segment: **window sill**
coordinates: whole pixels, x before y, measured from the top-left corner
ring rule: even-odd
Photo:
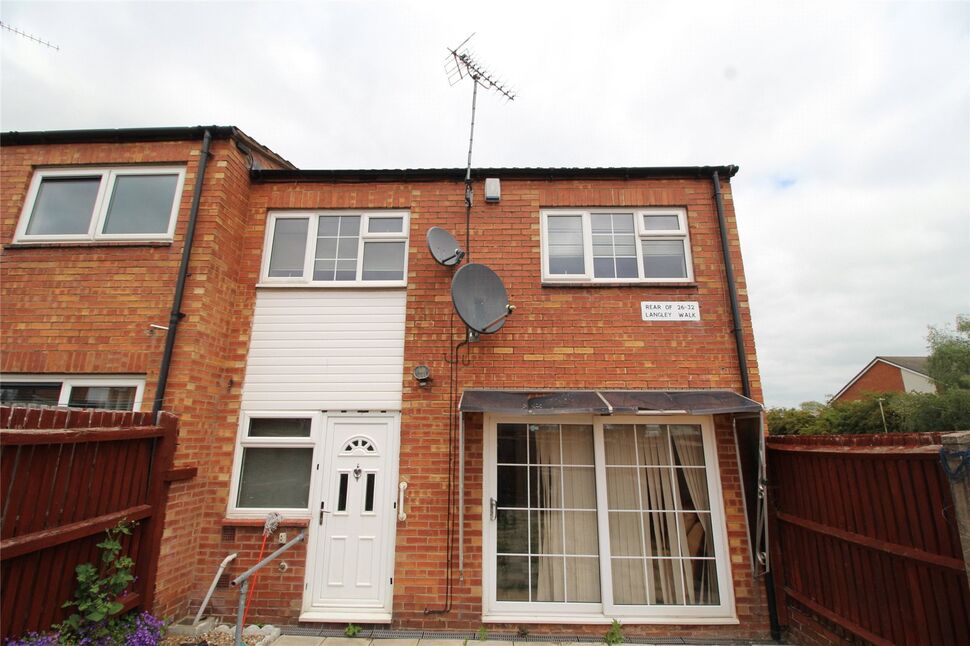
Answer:
[[[172,240],[160,241],[150,241],[147,240],[143,241],[25,241],[9,243],[3,246],[3,250],[18,249],[57,248],[98,248],[121,247],[169,247],[173,245]]]
[[[633,282],[602,282],[580,281],[545,281],[541,283],[541,288],[658,288],[669,288],[694,289],[698,288],[698,283],[690,281],[678,282],[653,282],[649,281]]]
[[[261,289],[308,289],[313,290],[342,289],[364,289],[371,290],[406,289],[407,285],[403,283],[368,283],[348,282],[340,284],[336,283],[331,284],[309,283],[273,283],[261,282],[256,284],[256,288]]]
[[[610,625],[614,618],[601,615],[574,614],[562,615],[550,615],[494,613],[483,615],[482,619],[483,623],[548,624],[571,624]],[[706,617],[675,615],[645,617],[617,615],[617,619],[621,620],[623,625],[645,624],[664,625],[738,625],[740,622],[736,616],[718,617]]]
[[[263,527],[265,524],[265,518],[225,518],[220,521],[220,526],[225,527]],[[280,527],[290,527],[305,528],[309,526],[310,518],[285,518],[277,525]]]

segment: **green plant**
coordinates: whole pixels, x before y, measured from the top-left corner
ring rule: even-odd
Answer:
[[[622,630],[622,626],[618,620],[613,619],[611,626],[607,631],[604,637],[604,642],[611,646],[616,646],[624,642],[624,638]]]
[[[73,599],[64,603],[62,607],[74,607],[77,611],[56,627],[60,632],[62,643],[78,643],[83,639],[94,640],[105,638],[121,627],[117,622],[107,621],[117,616],[125,606],[117,600],[135,579],[132,573],[134,562],[128,555],[122,555],[122,537],[130,535],[134,523],[122,521],[116,527],[106,530],[106,538],[97,544],[101,554],[101,563],[97,566],[87,562],[75,568],[77,584]]]
[[[361,627],[352,623],[349,623],[344,631],[345,636],[350,638],[355,637],[362,631]]]
[[[488,638],[488,633],[485,627],[481,626],[477,631],[476,636],[479,641],[486,641]]]

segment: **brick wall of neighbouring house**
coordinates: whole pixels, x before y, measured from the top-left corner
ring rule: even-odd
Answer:
[[[902,377],[901,369],[878,360],[839,397],[837,401],[855,401],[863,399],[867,394],[891,392],[906,392]]]
[[[151,143],[4,146],[2,158],[2,210],[0,214],[0,240],[4,245],[0,265],[0,337],[5,351],[0,356],[0,371],[7,373],[127,373],[145,375],[144,411],[152,408],[165,341],[164,331],[149,334],[149,324],[168,326],[199,160],[201,141]],[[164,407],[180,416],[181,428],[175,466],[195,465],[200,469],[196,479],[172,485],[159,563],[155,609],[161,614],[183,615],[201,583],[200,545],[212,527],[202,525],[222,515],[214,511],[214,499],[225,500],[227,462],[231,464],[241,378],[240,357],[245,355],[228,333],[236,316],[234,307],[239,283],[240,254],[248,217],[248,173],[244,156],[230,140],[214,140],[206,171],[182,312]],[[183,164],[187,168],[173,243],[142,245],[107,245],[99,244],[10,246],[34,167],[137,164]]]

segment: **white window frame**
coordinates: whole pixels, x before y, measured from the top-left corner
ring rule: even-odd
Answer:
[[[402,287],[407,286],[409,245],[409,212],[405,210],[289,210],[287,211],[273,211],[268,214],[264,242],[259,286],[284,286],[340,288],[381,287]],[[358,238],[358,250],[356,272],[356,279],[352,281],[313,281],[313,266],[319,220],[320,216],[361,216]],[[302,219],[308,219],[307,238],[304,253],[303,275],[296,277],[269,277],[269,270],[277,219]],[[401,280],[366,280],[362,279],[363,267],[363,253],[365,243],[374,241],[404,242],[404,261]],[[370,219],[402,218],[402,232],[368,232]]]
[[[227,506],[227,517],[231,519],[264,519],[270,512],[280,512],[288,519],[309,519],[311,514],[311,505],[320,474],[319,466],[321,459],[321,438],[325,428],[324,414],[319,411],[248,411],[241,414],[236,440],[231,481]],[[296,508],[286,508],[274,507],[270,508],[238,507],[238,499],[244,448],[312,448],[312,465],[309,494],[306,507]],[[309,437],[249,437],[248,432],[251,419],[311,419],[311,431]]]
[[[694,277],[689,230],[687,220],[687,209],[680,207],[648,207],[631,209],[619,208],[569,209],[550,209],[541,211],[540,239],[541,243],[542,282],[547,283],[651,283],[693,283]],[[633,278],[594,278],[591,220],[593,214],[632,214],[634,218],[638,277]],[[583,227],[584,272],[580,274],[552,274],[549,268],[550,256],[548,246],[548,218],[556,216],[581,216]],[[665,278],[644,276],[644,263],[642,245],[643,241],[680,241],[684,242],[686,277]],[[643,219],[643,215],[668,215],[677,217],[679,226],[677,230],[646,230]]]
[[[72,389],[76,387],[135,387],[135,393],[132,411],[140,411],[144,395],[145,379],[142,375],[92,376],[82,376],[67,374],[28,374],[7,373],[0,375],[0,382],[29,383],[61,383],[61,388],[57,407],[68,407]],[[113,409],[97,409],[101,410],[115,410]]]
[[[122,167],[80,167],[49,169],[39,169],[34,172],[15,234],[14,242],[90,242],[113,241],[172,241],[184,187],[185,166],[126,166]],[[102,232],[117,177],[140,175],[177,175],[177,180],[167,228],[164,232],[136,234],[106,234]],[[93,178],[100,177],[100,184],[93,208],[87,233],[79,234],[26,234],[43,179]]]
[[[486,414],[484,421],[484,439],[482,524],[483,528],[482,560],[483,622],[502,623],[610,624],[614,618],[626,623],[663,624],[737,624],[731,563],[713,421],[711,416],[654,415],[648,416],[511,416]],[[720,599],[720,605],[665,605],[643,606],[618,605],[612,604],[612,585],[603,427],[607,424],[688,424],[701,426],[710,500],[713,537]],[[496,601],[496,559],[497,523],[490,519],[490,499],[497,497],[497,427],[500,423],[531,424],[593,424],[601,591],[601,603],[518,602]]]

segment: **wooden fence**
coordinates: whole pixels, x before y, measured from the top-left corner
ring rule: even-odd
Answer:
[[[3,510],[0,519],[0,590],[0,625],[4,637],[16,637],[28,631],[44,631],[71,612],[60,607],[75,594],[75,567],[84,562],[99,563],[97,544],[104,538],[104,531],[125,519],[138,522],[125,544],[125,552],[134,559],[136,580],[121,600],[127,609],[151,608],[164,515],[164,508],[177,434],[177,418],[163,413],[159,425],[152,424],[150,413],[2,407],[0,411],[0,504]]]
[[[773,512],[770,516],[776,584],[780,609],[788,605],[829,623],[830,633],[847,641],[863,641],[878,644],[970,644],[970,596],[949,485],[940,463],[939,434],[899,435],[819,437],[773,437],[767,441],[767,461]]]

